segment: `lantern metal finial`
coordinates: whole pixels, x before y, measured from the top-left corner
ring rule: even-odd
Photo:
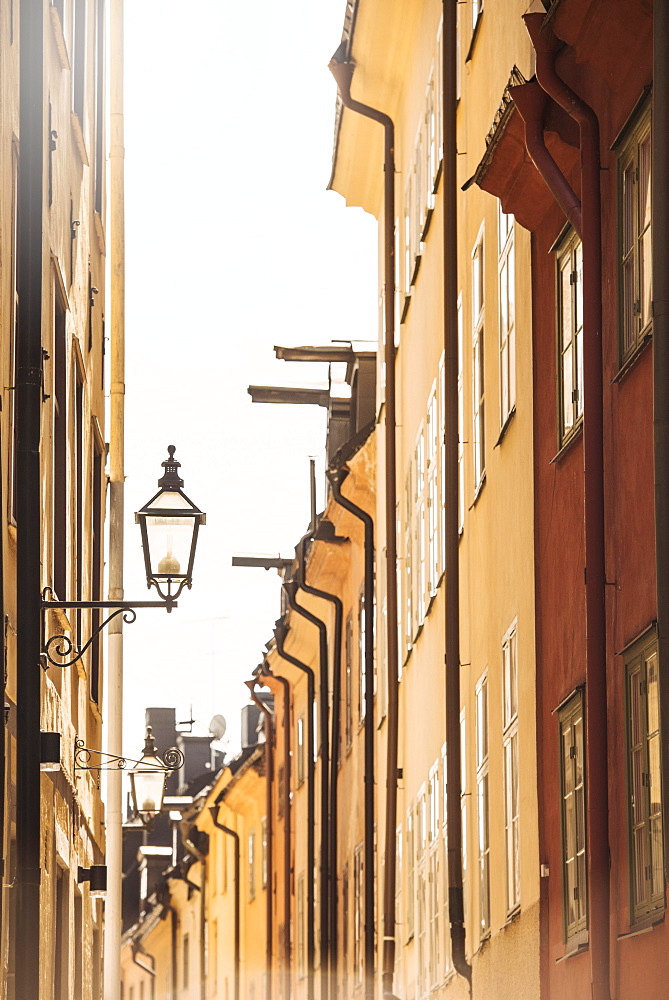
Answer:
[[[166,472],[163,475],[158,481],[158,485],[165,489],[178,489],[184,485],[184,481],[179,476],[177,471],[180,467],[180,462],[174,459],[174,454],[176,449],[174,445],[169,445],[167,449],[168,451],[168,458],[161,463]]]

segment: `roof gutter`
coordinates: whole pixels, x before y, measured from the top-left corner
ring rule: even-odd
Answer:
[[[384,866],[382,987],[384,996],[392,996],[396,946],[395,931],[396,836],[398,740],[398,650],[397,627],[397,561],[395,524],[396,512],[396,423],[395,368],[395,198],[394,122],[390,116],[352,98],[350,91],[354,65],[343,52],[346,61],[338,61],[342,46],[328,65],[337,83],[342,102],[346,108],[381,124],[384,129],[384,202],[383,207],[384,269],[385,369],[386,380],[385,399],[385,510],[387,530],[385,539],[386,555],[387,650],[388,691],[386,800]],[[366,982],[366,996],[371,1000],[374,985]]]

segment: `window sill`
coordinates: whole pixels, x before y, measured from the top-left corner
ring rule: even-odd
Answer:
[[[566,943],[565,948],[565,953],[560,957],[555,960],[556,964],[560,963],[571,958],[581,955],[589,950],[589,945],[588,930],[582,930]]]
[[[564,440],[555,456],[550,460],[549,464],[559,463],[570,450],[574,443],[582,437],[583,423],[582,416],[574,428]]]
[[[658,908],[650,913],[645,917],[640,919],[632,925],[630,931],[617,935],[617,940],[621,941],[633,937],[650,932],[656,927],[664,923],[665,919],[665,910]]]
[[[404,323],[409,310],[409,307],[411,303],[411,294],[407,292],[404,296],[403,304],[400,319],[400,325]]]
[[[477,503],[485,485],[486,481],[486,473],[484,472],[480,481],[475,490],[474,496],[471,504],[468,509],[470,511],[475,507]]]
[[[71,112],[71,123],[76,145],[80,156],[81,161],[84,166],[89,166],[89,162],[84,140],[81,124],[79,117],[75,112]]]
[[[432,219],[434,210],[433,207],[427,208],[425,220],[420,238],[421,243],[424,243],[427,237]]]
[[[413,269],[410,282],[410,286],[412,287],[415,285],[420,268],[422,259],[422,255],[419,253],[417,253],[414,260]]]
[[[611,382],[611,384],[616,384],[624,380],[625,376],[633,369],[640,358],[644,353],[648,345],[652,340],[652,328],[650,328],[641,341],[634,350],[623,363]]]
[[[474,26],[469,48],[465,59],[465,63],[469,62],[472,58],[473,52],[480,28],[481,21],[483,16],[483,11],[481,11],[478,16],[475,26]]]
[[[507,914],[506,922],[503,926],[503,929],[508,927],[514,924],[519,918],[521,914],[521,906],[519,905]]]
[[[515,415],[516,411],[515,403],[506,418],[502,426],[497,440],[493,448],[493,450],[500,446]]]
[[[50,7],[51,22],[54,38],[62,69],[66,70],[70,68],[64,36],[59,14],[55,6]]]
[[[102,256],[106,256],[106,245],[104,229],[104,224],[101,216],[99,212],[95,211],[94,214],[94,221],[99,250]]]

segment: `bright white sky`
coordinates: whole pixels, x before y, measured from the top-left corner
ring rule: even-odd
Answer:
[[[191,704],[202,733],[216,712],[227,717],[231,754],[238,750],[240,708],[247,700],[243,682],[258,663],[280,611],[278,576],[260,570],[230,569],[232,553],[290,554],[309,521],[309,455],[317,455],[320,487],[325,426],[322,408],[250,404],[247,385],[315,382],[325,377],[324,367],[284,363],[274,359],[273,344],[327,343],[332,339],[375,340],[377,335],[376,222],[325,188],[330,174],[336,89],[326,66],[340,40],[346,0],[200,0],[187,11],[178,0],[133,0],[125,5],[127,316],[125,598],[148,599],[134,513],[154,492],[168,444],[175,444],[187,495],[208,514],[196,555],[193,590],[182,595],[176,612],[144,610],[125,632],[124,752],[141,752],[145,705],[176,706],[178,719],[187,719]]]

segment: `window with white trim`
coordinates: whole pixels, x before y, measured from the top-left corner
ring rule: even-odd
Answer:
[[[261,882],[262,888],[266,888],[268,877],[268,858],[267,823],[267,818],[262,816],[261,823]]]
[[[464,386],[463,363],[463,352],[464,336],[463,325],[462,292],[459,293],[457,305],[458,353],[458,370],[457,383],[458,405],[458,523],[460,532],[464,529],[465,509],[465,484],[464,461]]]
[[[365,596],[364,589],[362,589],[359,596],[358,609],[358,703],[359,710],[358,717],[358,725],[362,725],[365,720],[366,712],[366,669],[365,656],[366,634],[365,605]]]
[[[499,300],[500,350],[500,426],[504,427],[515,407],[516,402],[515,347],[515,272],[514,249],[514,216],[503,212],[501,202],[498,202],[498,278]]]
[[[485,475],[485,389],[484,366],[484,265],[483,261],[484,239],[482,228],[472,253],[472,412],[474,489],[476,493],[481,486]]]
[[[559,712],[561,777],[561,811],[563,854],[562,864],[564,933],[567,942],[581,943],[587,940],[587,890],[585,804],[584,729],[583,692],[579,690]]]
[[[297,881],[297,956],[298,976],[300,979],[305,977],[306,973],[306,953],[305,940],[306,936],[305,917],[305,877],[304,873],[299,873]]]
[[[427,545],[428,549],[427,564],[426,595],[427,602],[436,595],[440,572],[440,545],[439,541],[440,529],[439,473],[440,437],[440,425],[438,407],[437,383],[435,383],[429,396],[425,436],[426,440],[427,515]]]
[[[363,974],[363,947],[364,907],[363,864],[363,844],[358,844],[355,849],[354,856],[353,884],[354,894],[354,942],[353,959],[354,983],[356,987],[362,984]]]
[[[651,912],[665,908],[664,898],[661,763],[658,656],[656,635],[654,631],[632,647],[625,656],[627,698],[628,788],[630,855],[630,923],[643,919]]]
[[[476,763],[478,851],[479,921],[479,936],[482,940],[490,934],[490,849],[489,826],[489,766],[488,719],[488,680],[486,672],[476,685]]]
[[[502,645],[503,689],[503,742],[505,821],[506,873],[506,897],[508,914],[514,911],[520,906],[520,847],[519,800],[518,702],[517,627],[515,621],[504,638]]]
[[[298,786],[303,783],[305,776],[305,724],[304,715],[300,715],[297,720],[297,759],[296,763],[297,767],[297,782]]]
[[[559,444],[563,444],[581,422],[583,411],[583,257],[581,240],[572,232],[560,246],[557,259],[557,310],[558,330]]]
[[[650,103],[648,102],[635,126],[627,136],[619,151],[618,162],[619,234],[619,299],[620,359],[621,365],[634,353],[651,331],[652,323],[651,195],[651,164]]]
[[[416,853],[414,826],[414,810],[412,804],[406,813],[406,842],[407,876],[406,921],[406,941],[410,940],[414,935],[414,910],[415,888],[415,851]]]
[[[256,893],[256,881],[255,866],[256,862],[255,855],[255,831],[252,829],[248,836],[248,881],[249,900],[254,900]]]

